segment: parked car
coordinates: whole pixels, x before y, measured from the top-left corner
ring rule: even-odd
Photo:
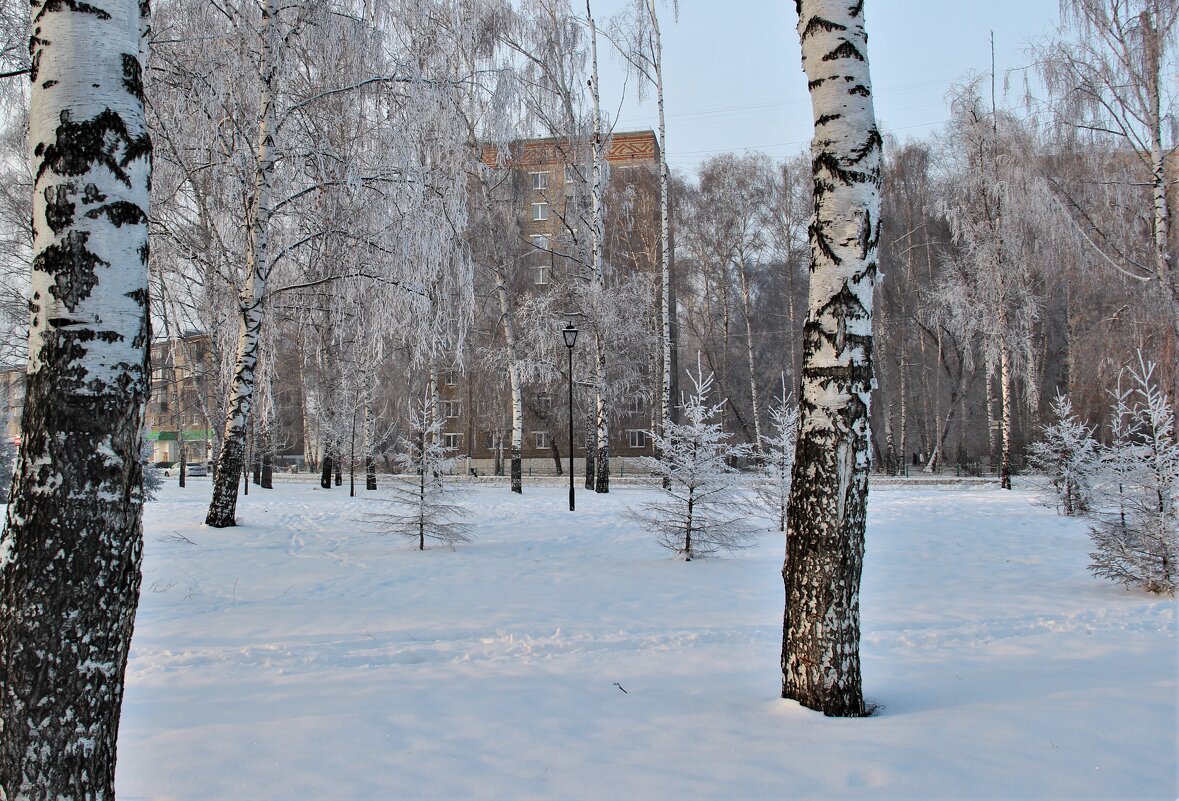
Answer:
[[[203,477],[208,476],[210,472],[208,462],[192,462],[187,464],[186,476],[191,477]]]
[[[170,477],[171,473],[176,471],[179,467],[178,463],[168,461],[158,461],[154,463],[154,467],[161,471],[164,477]]]

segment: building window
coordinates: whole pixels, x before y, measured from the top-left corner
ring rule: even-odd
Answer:
[[[537,265],[535,275],[535,285],[548,285],[551,273],[551,267],[547,264],[540,264],[542,265]]]
[[[564,165],[564,182],[567,186],[573,184],[575,180],[575,172],[572,165]]]
[[[547,394],[542,393],[537,396],[536,403],[537,408],[542,412],[546,413],[550,411],[552,406],[552,396]]]
[[[643,448],[646,447],[647,436],[645,431],[631,429],[633,430],[628,430],[629,447],[633,449]]]
[[[547,172],[535,172],[531,173],[532,185],[532,189],[538,191],[543,191],[548,189],[548,185],[549,173]]]
[[[542,258],[547,260],[549,253],[549,237],[546,235],[532,235],[531,238],[532,245]]]
[[[460,402],[453,400],[445,400],[442,402],[443,416],[448,419],[458,418],[460,414]]]
[[[496,447],[496,432],[490,431],[486,431],[484,434],[484,447],[489,450],[494,450]]]
[[[458,450],[461,445],[461,439],[462,435],[459,433],[451,433],[447,432],[443,434],[443,447],[447,450]]]
[[[541,201],[532,204],[533,210],[533,214],[532,219],[535,221],[544,221],[548,219],[548,212],[549,206],[547,202]]]
[[[447,386],[455,386],[457,383],[457,371],[452,369],[444,372],[444,384]]]
[[[641,396],[635,396],[632,400],[630,408],[630,413],[637,414],[644,412],[646,408],[646,400]]]
[[[167,412],[169,409],[169,405],[167,397],[161,397],[158,403],[158,408],[160,412]]]
[[[538,431],[533,432],[536,449],[546,449],[550,448],[549,436],[547,432]]]

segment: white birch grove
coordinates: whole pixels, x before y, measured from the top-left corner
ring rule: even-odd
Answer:
[[[814,178],[814,215],[809,231],[812,265],[801,379],[799,432],[788,512],[787,554],[783,570],[786,595],[782,658],[783,696],[831,716],[861,716],[867,712],[862,696],[859,653],[859,586],[863,560],[869,460],[869,414],[872,383],[872,306],[880,225],[879,171],[882,140],[875,123],[862,3],[850,5],[842,0],[797,0],[803,66],[810,90],[815,126],[811,149]]]
[[[590,147],[590,162],[591,166],[589,244],[591,254],[588,291],[584,295],[584,309],[588,310],[593,340],[595,423],[596,432],[595,479],[594,492],[603,493],[609,492],[609,420],[610,406],[606,391],[609,333],[602,324],[603,307],[608,303],[604,262],[605,235],[604,212],[604,196],[608,173],[607,155],[609,144],[602,112],[597,43],[598,37],[591,1],[586,0],[586,21],[589,31],[590,67],[589,89],[591,110]]]
[[[1053,209],[1045,183],[1034,168],[1027,130],[1013,118],[992,107],[990,112],[983,110],[976,80],[953,96],[949,145],[960,168],[952,172],[938,207],[948,221],[958,251],[950,257],[957,267],[945,273],[951,284],[942,288],[941,299],[950,309],[964,340],[976,337],[990,374],[999,374],[1001,425],[1000,483],[1009,490],[1013,455],[1012,430],[1015,396],[1021,386],[1029,406],[1035,407],[1039,388],[1036,377],[1035,327],[1043,308],[1041,267],[1060,227],[1051,225]]]
[[[455,94],[460,86],[454,40],[433,38],[432,20],[449,7],[448,3],[359,3],[351,13],[333,13],[308,3],[269,9],[257,23],[248,6],[225,8],[209,25],[223,34],[199,50],[225,54],[224,65],[208,59],[187,70],[182,52],[172,73],[181,93],[198,96],[219,148],[210,166],[224,164],[241,199],[211,213],[244,233],[236,243],[228,236],[209,269],[203,291],[238,297],[233,315],[211,321],[220,342],[228,338],[224,323],[236,317],[231,349],[238,355],[227,380],[226,420],[209,525],[232,525],[238,475],[256,386],[257,349],[272,301],[288,311],[317,307],[330,318],[340,296],[337,285],[351,284],[343,293],[369,292],[373,321],[421,363],[453,348],[464,337],[471,306],[469,260],[461,237],[465,222],[465,176]],[[202,215],[201,161],[183,168],[182,209],[193,198]],[[178,162],[189,151],[180,142]],[[245,252],[244,263],[231,254]]]
[[[35,178],[32,223],[34,233],[26,401],[17,471],[0,548],[0,798],[113,798],[116,748],[124,676],[141,581],[143,479],[140,451],[149,380],[147,229],[152,148],[145,121],[142,77],[149,23],[148,5],[120,0],[99,0],[85,4],[33,2],[28,150]]]
[[[667,147],[662,44],[662,34],[656,0],[632,0],[631,4],[611,23],[613,41],[628,64],[639,75],[638,94],[641,101],[648,88],[654,91],[658,117],[658,162],[660,209],[659,216],[660,228],[659,251],[660,284],[659,288],[660,378],[658,429],[663,432],[672,421],[675,410],[672,400],[676,383],[674,345],[674,332],[678,330],[672,275],[673,256],[671,234],[670,173],[667,161]],[[678,16],[678,1],[671,2],[673,16]]]
[[[1175,149],[1174,73],[1179,4],[1176,0],[1060,0],[1063,27],[1059,35],[1039,48],[1037,64],[1046,84],[1065,150],[1085,159],[1086,152],[1112,144],[1122,165],[1133,165],[1133,171],[1119,179],[1103,180],[1085,186],[1060,175],[1050,175],[1055,192],[1081,237],[1096,255],[1097,268],[1151,285],[1170,326],[1173,340],[1179,342],[1179,277],[1175,270],[1172,239],[1174,212],[1168,187],[1174,183],[1174,168],[1168,164]],[[1149,232],[1149,247],[1142,252],[1111,227],[1118,216],[1107,212],[1122,205],[1114,200],[1128,191],[1138,196],[1129,206]],[[1172,394],[1179,393],[1179,370],[1170,369]]]

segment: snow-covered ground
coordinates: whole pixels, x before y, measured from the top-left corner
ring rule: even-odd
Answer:
[[[147,508],[144,589],[128,672],[117,777],[120,799],[522,799],[1059,798],[1175,798],[1179,794],[1176,605],[1089,577],[1085,525],[1034,505],[1029,493],[986,487],[876,487],[872,494],[862,605],[865,695],[883,707],[878,717],[831,720],[779,698],[782,536],[768,531],[749,552],[686,563],[675,559],[620,514],[653,490],[622,487],[603,497],[578,490],[578,512],[568,513],[565,488],[528,486],[524,496],[482,485],[471,498],[477,540],[456,550],[415,551],[407,541],[364,533],[365,501],[298,482],[253,492],[238,505],[243,525],[223,531],[201,526],[211,485],[197,479],[184,491],[170,485]]]

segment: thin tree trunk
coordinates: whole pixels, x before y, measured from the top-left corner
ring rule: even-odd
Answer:
[[[585,449],[586,453],[585,460],[585,489],[593,490],[596,485],[595,467],[596,463],[596,433],[594,413],[591,411],[588,416],[585,433]]]
[[[427,480],[424,455],[426,446],[425,439],[425,433],[424,431],[419,434],[419,440],[418,444],[419,452],[419,522],[419,550],[424,550],[425,511],[426,480]]]
[[[1012,399],[1011,376],[1008,351],[1008,347],[1005,342],[1000,345],[1000,384],[1002,428],[1002,451],[1000,463],[1000,483],[1002,488],[1011,490],[1011,446],[1012,424]]]
[[[660,156],[659,160],[660,178],[660,220],[661,304],[660,309],[662,364],[662,379],[660,387],[659,432],[666,435],[672,414],[671,398],[673,377],[672,334],[672,317],[675,312],[672,302],[671,251],[669,195],[670,180],[667,159],[667,149],[663,82],[661,33],[654,0],[647,0],[647,8],[653,32],[653,63],[658,114]]]
[[[591,253],[591,308],[597,310],[607,301],[603,266],[604,236],[603,206],[605,179],[605,141],[600,101],[600,88],[596,39],[596,24],[593,17],[590,0],[586,0],[586,11],[589,30],[591,65],[590,91],[592,104],[591,227],[590,235]],[[594,369],[594,386],[596,438],[595,473],[594,491],[600,493],[609,493],[609,426],[606,396],[606,372],[607,360],[605,334],[600,328],[601,316],[597,315],[593,318],[595,354]]]
[[[113,799],[117,741],[125,672],[141,582],[142,526],[142,443],[145,409],[150,390],[147,243],[151,149],[143,108],[141,39],[148,27],[148,4],[111,0],[100,5],[33,1],[28,135],[29,163],[34,179],[30,313],[26,393],[17,466],[0,543],[0,799]]]
[[[373,456],[373,425],[371,404],[372,392],[371,380],[372,376],[371,371],[367,377],[368,385],[365,398],[364,413],[364,452],[366,491],[377,490],[375,463]]]
[[[991,369],[991,365],[987,365],[986,370],[985,392],[987,428],[988,454],[988,461],[990,468],[996,464],[998,420],[995,416],[994,407],[993,383]]]
[[[608,409],[603,389],[605,381],[605,346],[595,331],[595,364],[597,376],[595,398],[596,451],[595,456],[595,477],[594,490],[598,493],[609,493],[609,442]]]
[[[811,148],[814,173],[814,215],[809,234],[813,262],[804,345],[798,449],[792,475],[786,560],[783,571],[786,594],[782,652],[783,696],[833,716],[864,716],[859,653],[859,586],[862,567],[868,486],[870,393],[872,384],[872,309],[879,227],[879,171],[881,140],[874,117],[861,4],[850,5],[844,0],[798,0],[798,29],[816,124]]]
[[[276,60],[272,46],[274,21],[277,11],[275,0],[265,0],[262,10],[259,109],[257,133],[257,165],[251,201],[246,249],[247,280],[240,302],[241,317],[237,355],[230,391],[222,445],[214,472],[213,493],[205,523],[212,527],[235,526],[237,495],[236,477],[242,470],[248,421],[253,395],[266,289],[270,268],[268,245],[268,231],[271,212],[271,185],[275,162],[273,137],[275,124],[274,91]]]
[[[745,324],[745,338],[749,376],[754,434],[753,450],[755,459],[760,461],[762,438],[759,411],[759,400],[753,336],[753,317],[751,305],[751,297],[744,256],[739,256],[737,263],[739,273],[743,315]]]

